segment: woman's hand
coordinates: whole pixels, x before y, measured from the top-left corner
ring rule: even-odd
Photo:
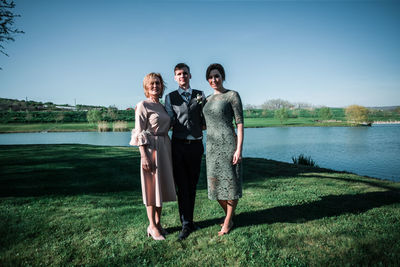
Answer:
[[[233,156],[233,162],[232,160],[233,165],[235,165],[241,162],[242,158],[242,155],[241,151],[237,150],[236,150]]]
[[[154,170],[154,165],[147,155],[148,154],[144,154],[146,155],[141,157],[142,166],[143,170],[149,172],[153,172]]]

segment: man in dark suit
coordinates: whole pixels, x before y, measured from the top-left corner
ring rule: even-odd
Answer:
[[[202,107],[205,99],[204,92],[190,87],[190,83],[191,75],[189,66],[183,63],[180,63],[175,66],[174,73],[174,77],[179,86],[178,89],[165,96],[165,107],[172,120],[173,129],[172,134],[172,151],[173,171],[175,182],[177,189],[178,202],[180,219],[182,224],[182,230],[179,235],[180,240],[187,238],[191,233],[197,229],[193,221],[193,217],[196,193],[196,186],[199,178],[201,162],[204,151],[202,140],[202,131],[205,124],[202,114]]]

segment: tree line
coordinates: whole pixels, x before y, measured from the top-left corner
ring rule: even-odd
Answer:
[[[123,110],[119,110],[114,106],[105,107],[101,106],[80,105],[70,106],[66,104],[60,105],[49,102],[44,103],[33,101],[16,100],[0,98],[0,123],[51,123],[84,122],[95,123],[101,121],[109,122],[124,121],[134,121],[134,109]],[[400,106],[389,110],[375,109],[354,105],[345,108],[315,107],[309,104],[303,103],[299,103],[293,104],[288,101],[277,99],[272,99],[264,103],[260,108],[250,105],[245,105],[244,114],[244,118],[272,118],[279,119],[282,124],[288,119],[305,118],[312,119],[315,121],[345,121],[357,124],[375,121],[400,120]]]
[[[391,109],[386,110],[373,108],[368,108],[358,105],[352,105],[345,108],[314,107],[310,104],[301,102],[297,103],[291,103],[288,101],[280,99],[272,99],[265,102],[259,107],[252,105],[245,105],[244,116],[250,118],[274,118],[279,119],[281,123],[289,119],[304,118],[312,118],[316,121],[345,121],[356,124],[369,123],[381,120],[385,121],[389,119],[400,120],[400,107],[394,107]]]
[[[123,110],[101,109],[94,109],[87,111],[0,111],[0,123],[52,123],[81,122],[90,122],[105,121],[109,122],[120,121],[134,121],[134,110]]]

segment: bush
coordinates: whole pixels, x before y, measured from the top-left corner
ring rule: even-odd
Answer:
[[[120,132],[127,131],[128,129],[128,125],[126,121],[117,121],[113,123],[113,131],[116,132]]]
[[[275,110],[275,118],[279,119],[281,123],[282,125],[284,120],[285,122],[288,119],[289,115],[289,113],[287,109],[285,108],[280,108],[282,109]]]
[[[356,105],[352,105],[348,107],[347,107],[345,111],[346,116],[348,121],[353,123],[357,123],[362,124],[360,123],[368,122],[368,113],[369,113],[368,109],[362,106]]]
[[[97,125],[98,130],[99,132],[103,132],[110,131],[110,126],[109,128],[108,122],[104,121],[99,121]]]
[[[100,121],[102,116],[101,115],[101,111],[97,109],[93,109],[88,111],[86,116],[89,123],[93,123],[93,124]]]
[[[328,120],[332,119],[333,115],[331,109],[328,107],[323,107],[318,110],[318,116],[323,120]]]
[[[296,165],[302,165],[314,167],[318,167],[314,161],[315,160],[312,160],[310,156],[304,156],[304,154],[300,154],[297,158],[293,156],[292,159],[293,163]]]

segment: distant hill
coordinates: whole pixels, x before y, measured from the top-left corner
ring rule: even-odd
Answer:
[[[381,107],[366,107],[369,109],[373,109],[380,110],[389,111],[394,110],[399,107],[400,107],[400,106],[385,106]]]
[[[107,107],[102,106],[80,105],[73,106],[66,104],[55,104],[51,102],[47,102],[43,103],[43,102],[19,100],[15,99],[0,98],[0,111],[10,111],[8,110],[15,111],[53,111],[74,110],[78,110],[103,109],[107,109]]]

